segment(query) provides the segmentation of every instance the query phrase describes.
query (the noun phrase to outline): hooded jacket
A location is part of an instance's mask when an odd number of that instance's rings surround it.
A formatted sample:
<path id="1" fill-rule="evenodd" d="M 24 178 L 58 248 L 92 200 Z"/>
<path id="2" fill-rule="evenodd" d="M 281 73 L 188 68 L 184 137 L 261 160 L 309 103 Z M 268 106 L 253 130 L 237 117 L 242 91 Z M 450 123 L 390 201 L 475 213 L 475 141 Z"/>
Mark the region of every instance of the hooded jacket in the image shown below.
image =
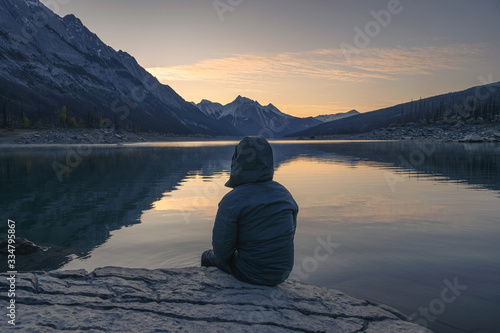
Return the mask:
<path id="1" fill-rule="evenodd" d="M 237 268 L 247 281 L 255 284 L 268 285 L 276 285 L 284 281 L 289 275 L 293 267 L 294 257 L 294 247 L 293 243 L 297 220 L 298 207 L 292 196 L 284 186 L 272 180 L 274 172 L 273 154 L 270 144 L 262 137 L 245 137 L 236 147 L 232 160 L 230 180 L 225 185 L 234 189 L 220 201 L 213 230 L 212 246 L 216 256 L 223 260 L 233 259 Z"/>

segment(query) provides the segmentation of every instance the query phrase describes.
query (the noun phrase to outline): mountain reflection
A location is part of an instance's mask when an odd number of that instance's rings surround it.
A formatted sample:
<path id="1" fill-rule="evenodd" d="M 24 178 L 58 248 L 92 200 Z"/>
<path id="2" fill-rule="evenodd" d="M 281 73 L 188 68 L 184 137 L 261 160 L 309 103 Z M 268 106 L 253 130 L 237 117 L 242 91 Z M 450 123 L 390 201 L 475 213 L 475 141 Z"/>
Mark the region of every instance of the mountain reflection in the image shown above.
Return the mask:
<path id="1" fill-rule="evenodd" d="M 4 219 L 11 219 L 17 222 L 16 235 L 49 247 L 48 253 L 38 253 L 24 257 L 19 256 L 17 264 L 18 271 L 37 269 L 55 269 L 65 263 L 70 255 L 84 256 L 97 246 L 104 243 L 109 237 L 111 231 L 139 223 L 142 212 L 146 210 L 166 192 L 173 191 L 188 174 L 191 170 L 196 170 L 202 175 L 210 175 L 227 167 L 228 160 L 233 148 L 225 147 L 183 148 L 178 147 L 162 148 L 118 148 L 94 148 L 91 154 L 83 158 L 80 164 L 60 182 L 52 166 L 54 160 L 65 164 L 67 153 L 65 149 L 24 150 L 0 153 L 0 205 Z M 2 238 L 6 238 L 6 227 L 1 227 Z"/>
<path id="2" fill-rule="evenodd" d="M 81 163 L 60 181 L 52 165 L 54 161 L 65 163 L 68 152 L 65 148 L 42 148 L 4 149 L 0 154 L 0 205 L 4 220 L 11 219 L 17 222 L 16 235 L 51 248 L 45 253 L 38 253 L 18 258 L 17 267 L 19 271 L 57 269 L 74 257 L 85 257 L 96 247 L 106 242 L 113 230 L 139 223 L 142 213 L 148 210 L 168 192 L 174 192 L 183 181 L 194 173 L 207 180 L 215 174 L 228 171 L 234 145 L 207 145 L 151 147 L 93 147 L 90 155 L 82 158 Z M 500 190 L 500 147 L 491 145 L 443 144 L 425 145 L 401 142 L 352 142 L 344 143 L 305 142 L 301 143 L 274 143 L 275 159 L 276 166 L 298 157 L 320 159 L 337 163 L 375 165 L 394 170 L 405 170 L 469 184 L 496 191 Z M 0 229 L 2 238 L 6 237 L 6 222 Z"/>
<path id="3" fill-rule="evenodd" d="M 500 146 L 496 144 L 437 143 L 426 142 L 428 143 L 393 141 L 395 142 L 356 142 L 325 144 L 312 144 L 306 145 L 308 150 L 315 152 L 311 156 L 340 163 L 349 163 L 380 164 L 380 166 L 401 171 L 408 171 L 444 180 L 469 184 L 481 188 L 500 191 Z"/>

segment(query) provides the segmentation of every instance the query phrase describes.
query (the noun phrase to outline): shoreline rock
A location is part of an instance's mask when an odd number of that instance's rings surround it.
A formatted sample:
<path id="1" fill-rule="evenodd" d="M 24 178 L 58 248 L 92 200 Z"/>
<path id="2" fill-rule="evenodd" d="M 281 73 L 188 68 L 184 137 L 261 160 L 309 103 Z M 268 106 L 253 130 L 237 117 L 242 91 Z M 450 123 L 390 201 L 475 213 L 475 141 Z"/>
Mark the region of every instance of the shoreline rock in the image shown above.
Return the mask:
<path id="1" fill-rule="evenodd" d="M 113 267 L 104 267 L 87 274 L 86 270 L 20 273 L 16 275 L 16 325 L 11 329 L 25 331 L 47 332 L 63 330 L 111 332 L 152 332 L 156 330 L 172 332 L 326 332 L 414 332 L 425 333 L 431 331 L 408 321 L 407 317 L 390 307 L 352 297 L 332 289 L 316 287 L 289 280 L 276 287 L 255 286 L 241 282 L 215 268 L 204 268 L 198 267 L 175 269 L 158 269 L 154 270 Z M 9 287 L 8 275 L 3 273 L 0 284 L 7 291 Z M 5 309 L 9 301 L 5 292 L 0 297 L 0 306 Z"/>
<path id="2" fill-rule="evenodd" d="M 0 243 L 0 254 L 6 255 L 10 255 L 9 248 L 9 244 L 12 246 L 10 248 L 11 250 L 13 245 L 14 249 L 14 253 L 17 255 L 25 255 L 41 251 L 47 251 L 48 248 L 40 246 L 30 241 L 25 238 L 15 237 L 14 242 L 9 243 L 8 239 L 2 240 Z"/>

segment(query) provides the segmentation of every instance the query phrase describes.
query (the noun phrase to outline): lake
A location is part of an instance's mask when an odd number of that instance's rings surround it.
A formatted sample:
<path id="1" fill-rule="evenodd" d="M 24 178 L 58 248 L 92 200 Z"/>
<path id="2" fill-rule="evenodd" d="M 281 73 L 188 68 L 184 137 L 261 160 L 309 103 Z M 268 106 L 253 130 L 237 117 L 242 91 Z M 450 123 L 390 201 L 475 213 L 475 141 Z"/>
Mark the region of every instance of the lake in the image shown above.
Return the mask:
<path id="1" fill-rule="evenodd" d="M 337 289 L 354 296 L 390 305 L 437 332 L 497 332 L 500 311 L 500 144 L 382 142 L 272 141 L 275 158 L 275 179 L 290 190 L 300 207 L 295 244 L 295 266 L 292 277 L 305 283 Z M 48 247 L 48 251 L 17 258 L 17 270 L 88 269 L 110 265 L 128 267 L 161 268 L 199 266 L 201 253 L 211 247 L 211 233 L 218 202 L 230 190 L 224 187 L 235 142 L 172 142 L 113 146 L 70 146 L 0 147 L 0 206 L 4 222 L 0 229 L 2 240 L 7 236 L 7 218 L 16 221 L 16 235 Z M 6 272 L 6 258 L 1 256 L 2 268 Z"/>

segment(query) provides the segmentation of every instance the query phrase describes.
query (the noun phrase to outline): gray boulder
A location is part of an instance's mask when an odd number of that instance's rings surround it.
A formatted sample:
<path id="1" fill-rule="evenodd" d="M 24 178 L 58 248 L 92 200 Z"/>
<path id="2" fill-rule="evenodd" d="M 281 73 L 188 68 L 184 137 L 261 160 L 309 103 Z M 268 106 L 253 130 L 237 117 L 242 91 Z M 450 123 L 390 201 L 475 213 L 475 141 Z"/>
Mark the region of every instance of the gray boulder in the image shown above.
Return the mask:
<path id="1" fill-rule="evenodd" d="M 15 247 L 14 255 L 25 255 L 40 251 L 46 251 L 47 248 L 39 246 L 25 238 L 15 237 L 15 243 L 11 244 Z M 0 242 L 0 254 L 7 255 L 12 254 L 8 250 L 8 238 Z"/>
<path id="2" fill-rule="evenodd" d="M 484 140 L 484 138 L 475 133 L 474 133 L 466 136 L 463 141 L 468 142 L 483 142 Z"/>
<path id="3" fill-rule="evenodd" d="M 339 291 L 312 286 L 293 281 L 288 281 L 276 287 L 257 286 L 243 283 L 215 268 L 158 269 L 154 270 L 105 267 L 88 274 L 85 270 L 23 273 L 16 276 L 16 310 L 18 317 L 16 324 L 11 329 L 25 332 L 66 331 L 123 332 L 335 332 L 387 332 L 424 333 L 430 331 L 411 322 L 403 315 L 392 308 L 346 295 Z M 0 287 L 7 291 L 9 282 L 4 273 L 0 280 Z M 4 294 L 0 299 L 0 307 L 5 308 L 9 301 Z"/>

